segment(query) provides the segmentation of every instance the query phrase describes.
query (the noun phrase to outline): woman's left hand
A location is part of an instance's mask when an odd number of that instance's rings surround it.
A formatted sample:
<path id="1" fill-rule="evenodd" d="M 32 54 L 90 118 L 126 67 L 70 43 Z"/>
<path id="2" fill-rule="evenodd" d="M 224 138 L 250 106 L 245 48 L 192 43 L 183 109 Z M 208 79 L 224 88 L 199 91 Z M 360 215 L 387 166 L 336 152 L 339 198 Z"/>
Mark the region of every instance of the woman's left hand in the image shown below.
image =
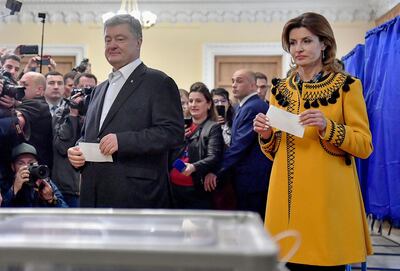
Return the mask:
<path id="1" fill-rule="evenodd" d="M 186 176 L 190 176 L 195 170 L 195 169 L 194 165 L 189 163 L 185 163 L 186 167 L 184 171 L 181 173 Z"/>
<path id="2" fill-rule="evenodd" d="M 326 125 L 327 127 L 326 119 L 322 111 L 314 109 L 310 109 L 305 111 L 300 114 L 300 124 L 304 126 L 313 126 L 317 127 L 319 132 L 321 136 L 324 136 L 326 131 Z"/>

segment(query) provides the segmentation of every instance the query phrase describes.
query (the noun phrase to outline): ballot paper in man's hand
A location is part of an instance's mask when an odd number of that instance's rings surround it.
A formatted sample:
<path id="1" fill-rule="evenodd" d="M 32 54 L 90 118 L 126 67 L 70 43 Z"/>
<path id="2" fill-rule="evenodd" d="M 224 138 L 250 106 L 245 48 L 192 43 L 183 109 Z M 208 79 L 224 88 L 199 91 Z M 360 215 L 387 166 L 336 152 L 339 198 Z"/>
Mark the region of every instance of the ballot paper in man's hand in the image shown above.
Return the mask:
<path id="1" fill-rule="evenodd" d="M 81 142 L 80 141 L 79 146 L 85 158 L 85 161 L 90 162 L 113 162 L 113 159 L 111 155 L 105 155 L 100 152 L 99 143 L 91 143 Z"/>
<path id="2" fill-rule="evenodd" d="M 300 123 L 300 119 L 299 115 L 294 114 L 278 108 L 272 105 L 270 105 L 267 114 L 266 114 L 270 121 L 270 125 L 275 128 L 288 133 L 296 136 L 302 138 L 304 134 L 304 128 Z"/>

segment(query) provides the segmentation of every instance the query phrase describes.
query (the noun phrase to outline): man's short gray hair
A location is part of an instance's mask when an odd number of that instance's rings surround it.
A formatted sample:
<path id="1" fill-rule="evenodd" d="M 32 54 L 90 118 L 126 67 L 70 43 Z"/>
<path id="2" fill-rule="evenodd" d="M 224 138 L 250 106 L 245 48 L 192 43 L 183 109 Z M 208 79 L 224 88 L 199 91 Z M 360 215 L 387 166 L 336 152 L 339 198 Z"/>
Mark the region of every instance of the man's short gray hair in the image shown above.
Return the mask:
<path id="1" fill-rule="evenodd" d="M 116 15 L 107 20 L 104 24 L 104 33 L 106 29 L 106 28 L 123 24 L 128 24 L 129 28 L 131 32 L 136 38 L 141 39 L 142 39 L 142 27 L 140 21 L 138 20 L 134 17 L 128 14 L 122 14 L 120 15 Z"/>

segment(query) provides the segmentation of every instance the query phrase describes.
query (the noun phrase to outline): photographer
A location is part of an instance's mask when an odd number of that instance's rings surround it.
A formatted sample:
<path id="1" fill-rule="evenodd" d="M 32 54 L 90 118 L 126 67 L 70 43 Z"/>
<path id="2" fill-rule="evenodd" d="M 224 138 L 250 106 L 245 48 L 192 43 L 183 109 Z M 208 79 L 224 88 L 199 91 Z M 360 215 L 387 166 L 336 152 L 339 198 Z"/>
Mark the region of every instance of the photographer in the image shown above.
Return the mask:
<path id="1" fill-rule="evenodd" d="M 74 82 L 74 80 L 77 74 L 78 74 L 76 71 L 72 71 L 67 73 L 63 75 L 64 85 L 64 98 L 68 98 L 71 96 L 71 92 L 74 87 L 76 86 Z"/>
<path id="2" fill-rule="evenodd" d="M 21 61 L 20 57 L 14 54 L 7 54 L 1 57 L 1 65 L 3 69 L 11 74 L 13 80 L 17 80 L 17 77 L 20 70 Z"/>
<path id="3" fill-rule="evenodd" d="M 25 96 L 22 100 L 22 103 L 15 108 L 23 116 L 25 124 L 22 128 L 23 128 L 25 139 L 27 142 L 35 147 L 38 153 L 38 159 L 39 163 L 48 165 L 51 168 L 53 161 L 53 157 L 52 140 L 53 136 L 52 127 L 52 119 L 48 105 L 42 95 L 44 93 L 46 86 L 46 80 L 44 76 L 37 72 L 29 72 L 24 74 L 19 82 L 23 86 L 25 87 Z"/>
<path id="4" fill-rule="evenodd" d="M 1 70 L 0 78 L 0 154 L 0 178 L 8 178 L 12 173 L 9 167 L 10 161 L 11 148 L 16 145 L 24 139 L 22 129 L 25 123 L 25 120 L 21 114 L 15 110 L 16 101 L 15 97 L 21 98 L 22 93 L 24 93 L 24 89 L 13 84 L 14 82 L 10 73 L 3 70 Z"/>
<path id="5" fill-rule="evenodd" d="M 54 161 L 52 171 L 52 176 L 64 197 L 65 200 L 70 207 L 79 207 L 80 183 L 80 179 L 79 172 L 74 169 L 68 161 L 67 152 L 68 148 L 73 147 L 78 139 L 80 138 L 80 132 L 83 122 L 84 117 L 89 100 L 89 96 L 97 83 L 97 79 L 94 75 L 87 73 L 77 74 L 74 84 L 78 87 L 72 90 L 72 97 L 66 102 L 66 106 L 57 111 L 56 112 L 53 118 L 54 136 L 53 145 L 54 153 L 53 151 Z"/>
<path id="6" fill-rule="evenodd" d="M 3 182 L 3 191 L 7 191 L 3 195 L 3 201 L 2 206 L 7 207 L 68 207 L 64 201 L 62 195 L 54 183 L 48 178 L 49 170 L 46 165 L 37 166 L 37 154 L 36 150 L 33 146 L 26 143 L 22 143 L 14 148 L 11 155 L 12 161 L 11 167 L 15 174 L 14 180 L 7 182 Z"/>

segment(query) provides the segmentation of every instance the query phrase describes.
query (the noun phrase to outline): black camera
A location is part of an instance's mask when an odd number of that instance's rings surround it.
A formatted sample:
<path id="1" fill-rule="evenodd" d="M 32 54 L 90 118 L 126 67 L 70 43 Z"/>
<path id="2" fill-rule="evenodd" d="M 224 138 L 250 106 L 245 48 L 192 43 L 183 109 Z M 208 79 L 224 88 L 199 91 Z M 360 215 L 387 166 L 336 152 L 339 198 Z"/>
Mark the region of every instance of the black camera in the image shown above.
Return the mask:
<path id="1" fill-rule="evenodd" d="M 21 55 L 37 55 L 39 51 L 38 45 L 20 45 L 19 47 L 19 51 Z"/>
<path id="2" fill-rule="evenodd" d="M 16 13 L 14 12 L 18 12 L 20 11 L 22 6 L 22 2 L 15 0 L 7 0 L 6 4 L 6 8 L 9 9 L 10 9 L 10 15 L 14 15 Z"/>
<path id="3" fill-rule="evenodd" d="M 89 60 L 88 58 L 84 58 L 77 67 L 73 68 L 72 71 L 77 71 L 75 72 L 83 73 L 87 72 L 88 67 L 90 64 L 89 65 Z"/>
<path id="4" fill-rule="evenodd" d="M 50 173 L 50 171 L 47 165 L 30 164 L 28 168 L 29 174 L 29 180 L 28 184 L 32 185 L 36 185 L 36 181 L 39 179 L 45 179 L 49 177 Z"/>
<path id="5" fill-rule="evenodd" d="M 21 101 L 22 99 L 25 95 L 25 87 L 21 86 L 18 86 L 15 80 L 13 79 L 11 74 L 3 69 L 1 69 L 0 72 L 0 79 L 3 79 L 3 89 L 0 95 L 0 97 L 6 95 L 16 99 L 17 100 Z"/>
<path id="6" fill-rule="evenodd" d="M 71 97 L 77 98 L 75 97 L 83 96 L 83 99 L 78 103 L 76 103 L 70 98 L 67 102 L 70 107 L 74 109 L 78 109 L 79 113 L 79 115 L 83 116 L 86 115 L 87 110 L 90 102 L 91 93 L 93 92 L 94 88 L 95 87 L 87 87 L 83 88 L 73 88 L 71 92 Z"/>

